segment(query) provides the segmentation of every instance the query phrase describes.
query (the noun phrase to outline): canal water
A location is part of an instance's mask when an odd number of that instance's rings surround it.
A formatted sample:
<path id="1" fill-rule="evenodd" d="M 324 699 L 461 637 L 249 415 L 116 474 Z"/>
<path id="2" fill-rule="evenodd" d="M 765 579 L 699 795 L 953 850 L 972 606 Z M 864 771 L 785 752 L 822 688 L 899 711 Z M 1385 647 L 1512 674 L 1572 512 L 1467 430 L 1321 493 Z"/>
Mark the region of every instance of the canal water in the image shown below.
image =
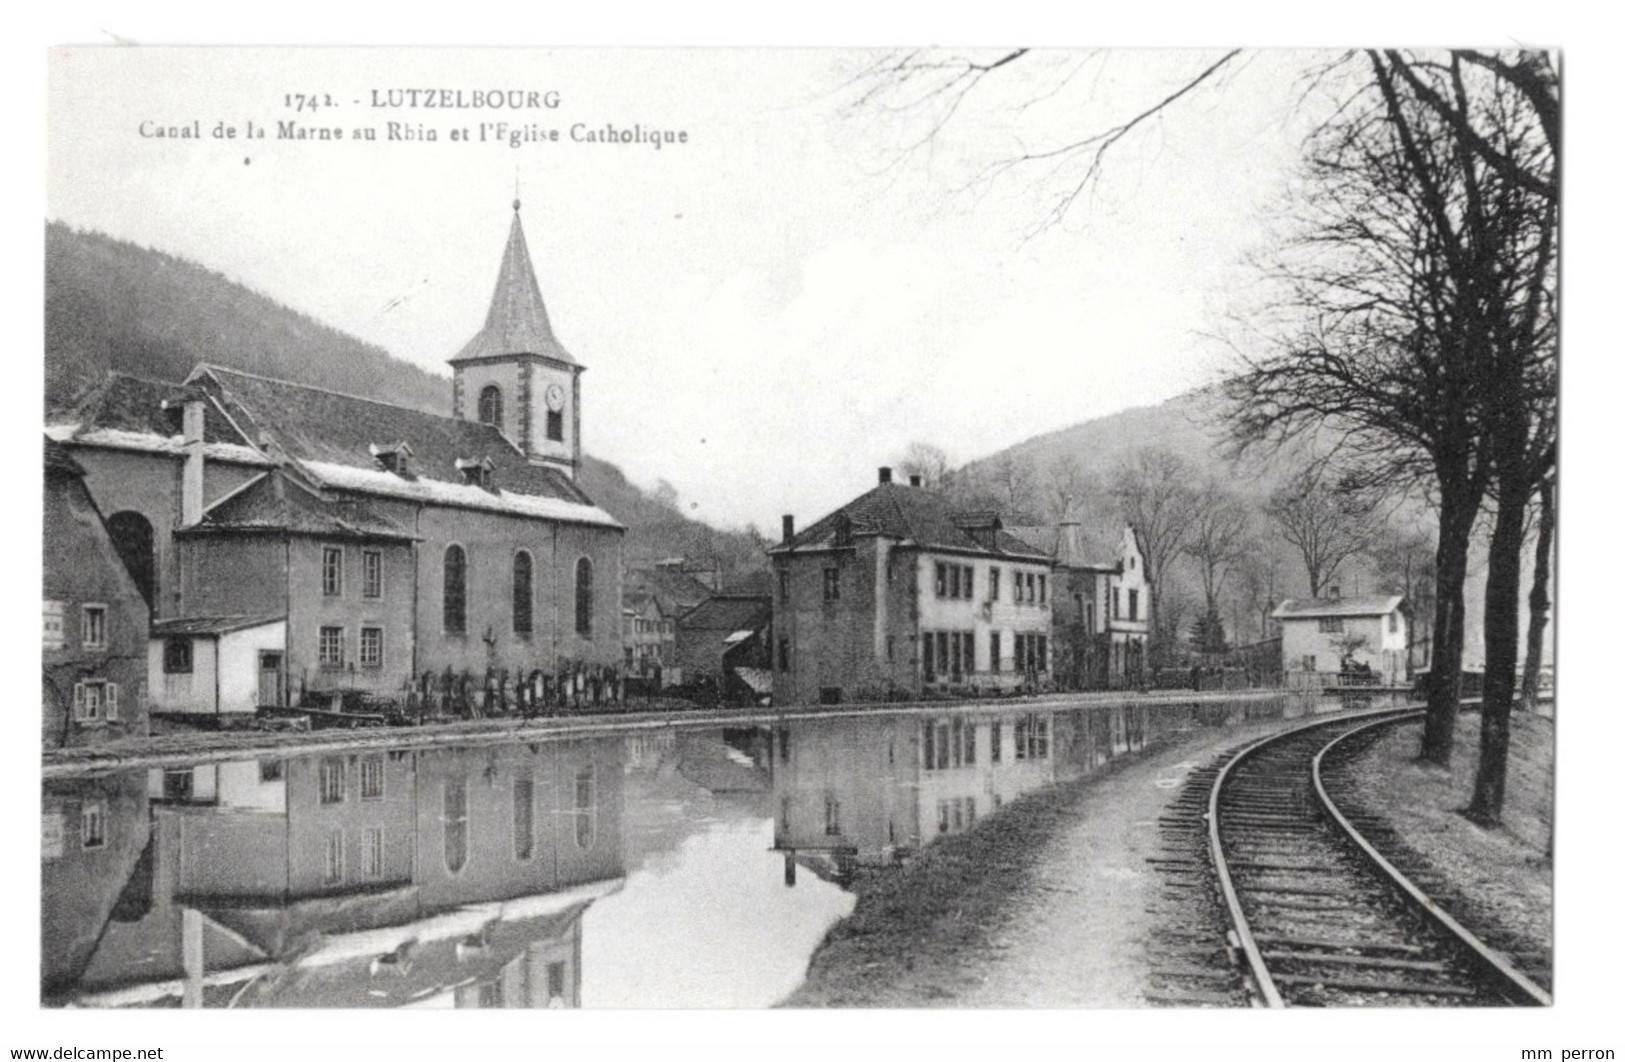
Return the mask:
<path id="1" fill-rule="evenodd" d="M 793 992 L 822 936 L 856 903 L 847 885 L 858 866 L 902 863 L 933 841 L 987 821 L 1020 795 L 1094 770 L 1109 760 L 1194 731 L 1301 712 L 1287 695 L 1174 703 L 1047 708 L 1013 704 L 788 720 L 733 728 L 681 726 L 504 744 L 261 757 L 52 779 L 43 786 L 42 1000 L 53 1007 L 764 1007 Z"/>

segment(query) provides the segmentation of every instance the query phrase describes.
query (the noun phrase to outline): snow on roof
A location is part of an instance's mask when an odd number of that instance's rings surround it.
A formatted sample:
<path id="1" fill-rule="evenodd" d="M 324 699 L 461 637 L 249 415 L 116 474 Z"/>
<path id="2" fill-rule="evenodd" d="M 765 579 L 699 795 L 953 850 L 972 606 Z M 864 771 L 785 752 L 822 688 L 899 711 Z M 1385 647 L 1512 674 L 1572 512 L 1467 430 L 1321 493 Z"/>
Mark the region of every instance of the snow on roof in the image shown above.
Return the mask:
<path id="1" fill-rule="evenodd" d="M 1330 599 L 1285 600 L 1271 615 L 1276 619 L 1321 618 L 1385 615 L 1399 607 L 1404 601 L 1403 595 L 1365 595 Z"/>
<path id="2" fill-rule="evenodd" d="M 182 456 L 186 452 L 182 435 L 163 436 L 153 433 L 111 428 L 91 428 L 82 432 L 79 424 L 58 423 L 46 425 L 45 432 L 51 438 L 76 445 Z M 203 455 L 209 459 L 267 467 L 274 463 L 252 447 L 235 443 L 205 442 Z"/>
<path id="3" fill-rule="evenodd" d="M 731 645 L 736 644 L 749 638 L 753 635 L 753 631 L 747 629 L 734 631 L 723 639 L 724 644 Z"/>
<path id="4" fill-rule="evenodd" d="M 457 484 L 425 478 L 406 480 L 388 471 L 363 469 L 348 465 L 318 461 L 301 461 L 302 467 L 324 484 L 335 488 L 404 499 L 576 523 L 623 529 L 622 525 L 600 507 L 535 495 L 515 493 L 499 489 L 493 492 L 472 484 Z"/>
<path id="5" fill-rule="evenodd" d="M 157 621 L 151 625 L 150 636 L 156 638 L 168 636 L 191 635 L 216 636 L 262 626 L 285 623 L 285 616 L 228 616 L 224 617 L 199 617 L 172 619 Z"/>

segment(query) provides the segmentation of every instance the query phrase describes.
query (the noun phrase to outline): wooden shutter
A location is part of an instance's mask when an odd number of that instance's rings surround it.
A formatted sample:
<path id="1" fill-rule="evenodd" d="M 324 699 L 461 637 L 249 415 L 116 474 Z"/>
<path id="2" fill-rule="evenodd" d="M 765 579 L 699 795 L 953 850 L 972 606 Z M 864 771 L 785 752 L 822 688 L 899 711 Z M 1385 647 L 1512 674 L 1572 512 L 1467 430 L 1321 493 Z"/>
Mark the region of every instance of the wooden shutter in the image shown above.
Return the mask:
<path id="1" fill-rule="evenodd" d="M 105 704 L 105 717 L 109 720 L 117 720 L 119 717 L 118 704 L 119 688 L 118 684 L 109 682 L 105 686 L 104 700 Z"/>

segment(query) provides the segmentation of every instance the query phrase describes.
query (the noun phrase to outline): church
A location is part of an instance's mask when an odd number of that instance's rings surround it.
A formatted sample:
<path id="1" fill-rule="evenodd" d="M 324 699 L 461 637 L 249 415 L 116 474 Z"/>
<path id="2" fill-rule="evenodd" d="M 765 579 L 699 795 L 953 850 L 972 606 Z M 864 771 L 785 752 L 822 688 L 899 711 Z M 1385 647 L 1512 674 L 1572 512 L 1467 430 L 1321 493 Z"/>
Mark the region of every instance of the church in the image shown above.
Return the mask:
<path id="1" fill-rule="evenodd" d="M 432 711 L 605 699 L 618 684 L 623 526 L 593 502 L 576 482 L 581 463 L 581 366 L 555 336 L 530 257 L 517 200 L 484 326 L 452 357 L 452 416 L 443 416 L 210 364 L 198 365 L 180 385 L 111 373 L 69 410 L 48 416 L 47 435 L 70 451 L 153 617 L 147 688 L 153 710 L 224 713 L 314 703 L 353 691 L 375 700 L 424 704 Z M 244 630 L 260 631 L 250 647 Z"/>

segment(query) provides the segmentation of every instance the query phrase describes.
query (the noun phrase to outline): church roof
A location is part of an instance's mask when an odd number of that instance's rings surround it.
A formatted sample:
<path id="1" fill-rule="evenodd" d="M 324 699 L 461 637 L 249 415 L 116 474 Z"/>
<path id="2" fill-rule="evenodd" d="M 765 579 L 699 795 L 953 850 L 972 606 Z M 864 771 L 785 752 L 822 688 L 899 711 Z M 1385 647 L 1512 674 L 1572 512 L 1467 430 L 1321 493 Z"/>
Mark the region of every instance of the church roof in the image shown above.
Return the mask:
<path id="1" fill-rule="evenodd" d="M 519 201 L 514 201 L 514 213 L 495 288 L 484 327 L 451 359 L 452 363 L 519 354 L 534 354 L 572 365 L 577 363 L 554 336 L 529 254 L 519 215 Z"/>
<path id="2" fill-rule="evenodd" d="M 263 445 L 280 448 L 318 482 L 337 489 L 414 500 L 615 527 L 621 526 L 559 469 L 533 464 L 494 426 L 273 379 L 214 365 L 200 365 L 187 381 L 207 390 L 242 431 Z M 411 453 L 406 475 L 382 469 L 373 448 L 405 442 Z M 493 490 L 467 483 L 457 461 L 490 458 Z"/>
<path id="3" fill-rule="evenodd" d="M 213 504 L 204 514 L 201 523 L 182 532 L 288 533 L 333 538 L 356 538 L 410 541 L 413 537 L 407 529 L 376 511 L 364 500 L 352 498 L 324 498 L 279 471 L 262 475 Z"/>
<path id="4" fill-rule="evenodd" d="M 991 548 L 975 533 L 980 524 L 970 525 L 941 496 L 927 489 L 884 482 L 798 533 L 790 544 L 773 547 L 769 552 L 779 552 L 791 548 L 827 548 L 835 545 L 842 522 L 855 535 L 884 535 L 914 546 L 1043 560 L 1051 559 L 1044 551 L 1002 529 L 987 526 L 995 548 Z"/>

